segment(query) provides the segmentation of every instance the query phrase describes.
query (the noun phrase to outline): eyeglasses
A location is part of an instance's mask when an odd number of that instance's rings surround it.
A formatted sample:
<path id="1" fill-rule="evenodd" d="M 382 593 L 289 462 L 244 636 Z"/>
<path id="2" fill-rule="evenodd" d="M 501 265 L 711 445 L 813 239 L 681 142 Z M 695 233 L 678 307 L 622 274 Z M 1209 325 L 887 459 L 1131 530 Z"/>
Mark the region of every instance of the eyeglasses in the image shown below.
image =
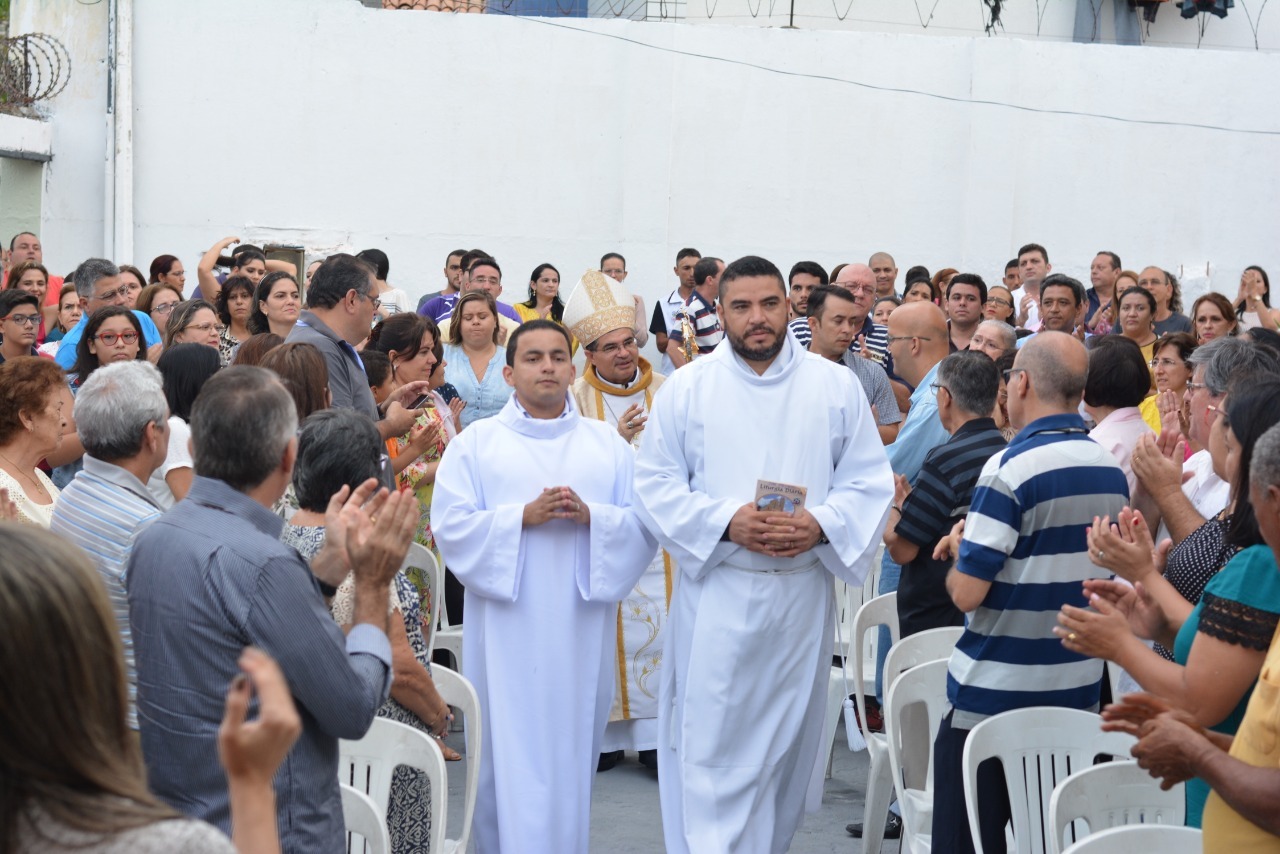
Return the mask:
<path id="1" fill-rule="evenodd" d="M 1202 383 L 1189 382 L 1186 383 L 1186 390 L 1194 392 L 1202 389 L 1206 389 L 1209 387 L 1206 384 Z"/>
<path id="2" fill-rule="evenodd" d="M 378 298 L 367 293 L 361 293 L 357 292 L 358 296 L 370 301 L 375 310 L 381 305 L 381 300 Z"/>
<path id="3" fill-rule="evenodd" d="M 174 308 L 178 303 L 174 302 L 175 303 L 167 303 L 162 305 L 154 306 L 151 310 L 152 313 L 164 315 L 171 313 Z"/>
<path id="4" fill-rule="evenodd" d="M 129 345 L 137 343 L 139 337 L 137 333 L 133 331 L 128 331 L 123 333 L 107 332 L 95 335 L 94 339 L 107 346 L 113 346 L 122 339 L 125 344 Z"/>
<path id="5" fill-rule="evenodd" d="M 1167 368 L 1176 367 L 1180 364 L 1179 361 L 1171 359 L 1159 359 L 1153 358 L 1148 363 L 1151 368 L 1163 367 Z"/>
<path id="6" fill-rule="evenodd" d="M 847 284 L 845 286 L 851 293 L 874 293 L 876 289 L 874 284 L 863 285 Z"/>
<path id="7" fill-rule="evenodd" d="M 886 341 L 887 344 L 891 344 L 897 341 L 904 340 L 912 340 L 931 341 L 931 337 L 917 336 L 887 336 Z"/>
<path id="8" fill-rule="evenodd" d="M 637 342 L 635 337 L 629 337 L 621 342 L 611 343 L 598 348 L 598 351 L 601 355 L 610 356 L 614 355 L 623 350 L 632 350 L 637 348 Z"/>
<path id="9" fill-rule="evenodd" d="M 217 323 L 203 323 L 201 324 L 191 324 L 184 328 L 187 331 L 193 330 L 207 334 L 212 331 L 220 335 L 224 331 L 225 327 Z"/>
<path id="10" fill-rule="evenodd" d="M 1211 404 L 1206 406 L 1206 410 L 1210 415 L 1211 419 L 1215 419 L 1221 415 L 1225 415 L 1225 407 Z"/>
<path id="11" fill-rule="evenodd" d="M 935 397 L 938 390 L 947 390 L 950 394 L 950 389 L 942 384 L 934 382 L 930 384 L 930 389 L 934 391 Z"/>
<path id="12" fill-rule="evenodd" d="M 1013 307 L 1013 303 L 1002 298 L 994 297 L 989 297 L 987 301 L 989 304 L 993 304 L 1000 307 L 1006 307 L 1011 308 Z"/>
<path id="13" fill-rule="evenodd" d="M 4 319 L 19 325 L 23 326 L 27 325 L 36 326 L 40 319 L 40 314 L 23 315 L 11 314 Z"/>
<path id="14" fill-rule="evenodd" d="M 118 299 L 126 299 L 131 287 L 127 285 L 122 285 L 118 288 L 95 296 L 95 299 L 104 302 L 112 302 Z"/>
<path id="15" fill-rule="evenodd" d="M 1002 375 L 1006 385 L 1010 382 L 1011 377 L 1015 374 L 1020 373 L 1025 373 L 1026 369 L 1011 368 L 1003 371 Z"/>

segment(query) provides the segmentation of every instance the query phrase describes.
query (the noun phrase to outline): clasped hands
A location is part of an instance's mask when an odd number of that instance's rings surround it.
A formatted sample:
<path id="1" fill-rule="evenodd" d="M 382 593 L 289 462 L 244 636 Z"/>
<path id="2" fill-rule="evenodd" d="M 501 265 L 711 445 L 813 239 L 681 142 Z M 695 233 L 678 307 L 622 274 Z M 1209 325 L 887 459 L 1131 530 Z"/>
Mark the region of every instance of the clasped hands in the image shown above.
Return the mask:
<path id="1" fill-rule="evenodd" d="M 522 521 L 523 527 L 536 527 L 553 520 L 560 519 L 586 525 L 590 523 L 590 512 L 588 506 L 573 489 L 567 486 L 545 488 L 540 495 L 524 507 Z"/>
<path id="2" fill-rule="evenodd" d="M 729 524 L 728 535 L 731 541 L 751 551 L 774 557 L 785 558 L 794 557 L 815 547 L 822 537 L 822 529 L 816 519 L 805 508 L 797 509 L 794 514 L 785 514 L 772 510 L 759 510 L 753 503 L 744 505 L 736 511 Z"/>

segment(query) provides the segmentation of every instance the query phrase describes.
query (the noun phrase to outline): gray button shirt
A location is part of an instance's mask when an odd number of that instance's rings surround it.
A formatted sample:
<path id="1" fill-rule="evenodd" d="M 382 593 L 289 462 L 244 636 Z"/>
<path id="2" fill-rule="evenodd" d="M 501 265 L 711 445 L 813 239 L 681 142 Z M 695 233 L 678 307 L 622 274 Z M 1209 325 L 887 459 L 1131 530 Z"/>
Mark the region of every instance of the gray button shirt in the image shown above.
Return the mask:
<path id="1" fill-rule="evenodd" d="M 319 349 L 327 364 L 332 407 L 351 409 L 366 414 L 376 422 L 381 416 L 373 397 L 363 365 L 354 347 L 339 336 L 312 312 L 304 310 L 287 338 L 287 342 L 301 342 L 311 344 Z"/>
<path id="2" fill-rule="evenodd" d="M 256 645 L 275 658 L 287 679 L 303 723 L 302 734 L 277 773 L 275 785 L 281 846 L 285 852 L 345 852 L 345 836 L 337 774 L 339 738 L 362 738 L 390 690 L 392 653 L 385 633 L 371 625 L 359 624 L 345 637 L 328 612 L 314 577 L 298 553 L 278 540 L 284 522 L 264 506 L 219 481 L 197 476 L 187 497 L 139 534 L 128 566 L 127 585 L 138 680 L 137 709 L 149 785 L 156 795 L 188 816 L 204 820 L 231 833 L 228 785 L 217 754 L 217 731 L 223 715 L 227 686 L 239 672 L 236 662 L 244 646 Z"/>

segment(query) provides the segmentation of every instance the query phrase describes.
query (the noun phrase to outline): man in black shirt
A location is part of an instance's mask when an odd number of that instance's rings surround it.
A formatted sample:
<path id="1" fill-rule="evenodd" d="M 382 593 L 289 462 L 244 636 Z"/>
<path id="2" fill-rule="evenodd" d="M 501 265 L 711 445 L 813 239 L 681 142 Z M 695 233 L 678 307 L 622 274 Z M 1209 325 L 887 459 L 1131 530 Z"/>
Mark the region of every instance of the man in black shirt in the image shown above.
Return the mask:
<path id="1" fill-rule="evenodd" d="M 896 476 L 896 493 L 884 539 L 890 558 L 903 566 L 897 601 L 901 637 L 937 627 L 963 625 L 964 617 L 945 589 L 945 577 L 951 561 L 935 561 L 932 556 L 936 544 L 967 514 L 974 487 L 988 459 L 1007 444 L 990 416 L 995 404 L 999 382 L 996 365 L 984 352 L 960 351 L 947 356 L 939 366 L 935 381 L 939 419 L 952 437 L 927 455 L 913 485 L 900 475 Z"/>

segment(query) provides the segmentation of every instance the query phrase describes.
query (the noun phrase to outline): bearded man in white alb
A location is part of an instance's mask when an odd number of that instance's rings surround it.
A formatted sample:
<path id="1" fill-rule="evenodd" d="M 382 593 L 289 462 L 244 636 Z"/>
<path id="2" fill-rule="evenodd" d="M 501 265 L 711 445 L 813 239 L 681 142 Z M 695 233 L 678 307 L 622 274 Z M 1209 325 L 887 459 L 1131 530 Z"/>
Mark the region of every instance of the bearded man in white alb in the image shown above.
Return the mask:
<path id="1" fill-rule="evenodd" d="M 657 395 L 636 462 L 635 488 L 644 520 L 680 567 L 668 618 L 659 711 L 659 772 L 665 839 L 668 852 L 774 852 L 787 850 L 803 816 L 807 788 L 819 773 L 825 697 L 831 663 L 834 610 L 833 576 L 860 586 L 882 533 L 893 492 L 892 474 L 861 386 L 848 369 L 803 350 L 788 332 L 786 290 L 781 272 L 765 259 L 748 256 L 729 264 L 721 278 L 718 313 L 729 342 L 669 378 Z"/>

